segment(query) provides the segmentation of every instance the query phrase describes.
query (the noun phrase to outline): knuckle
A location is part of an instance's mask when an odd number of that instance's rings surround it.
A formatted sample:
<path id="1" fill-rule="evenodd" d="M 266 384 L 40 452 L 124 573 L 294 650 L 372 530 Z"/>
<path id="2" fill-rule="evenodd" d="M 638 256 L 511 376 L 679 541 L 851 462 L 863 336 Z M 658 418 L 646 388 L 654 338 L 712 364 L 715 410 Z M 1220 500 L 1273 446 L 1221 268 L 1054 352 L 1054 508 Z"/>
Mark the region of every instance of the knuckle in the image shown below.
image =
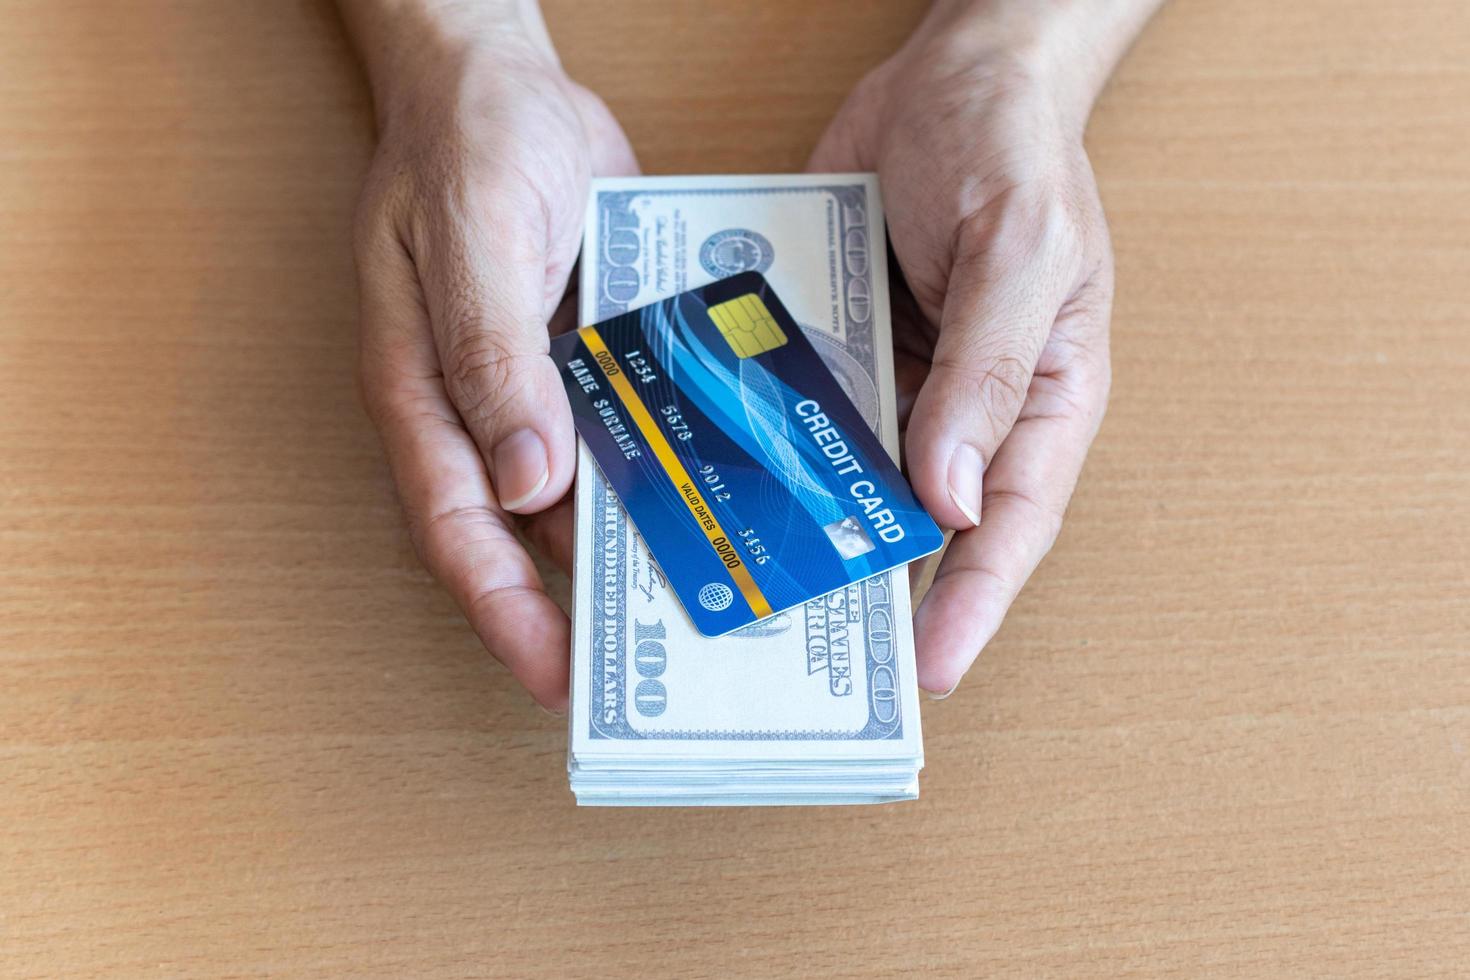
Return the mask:
<path id="1" fill-rule="evenodd" d="M 979 372 L 975 380 L 974 395 L 980 410 L 1000 428 L 1007 426 L 1019 412 L 1028 391 L 1031 373 L 1030 365 L 1015 355 L 1002 355 L 988 361 Z"/>
<path id="2" fill-rule="evenodd" d="M 1075 345 L 1055 358 L 1063 363 L 1051 373 L 1043 376 L 1048 386 L 1048 398 L 1059 406 L 1059 414 L 1091 421 L 1095 425 L 1100 423 L 1108 403 L 1111 389 L 1112 369 L 1106 349 L 1098 351 Z"/>
<path id="3" fill-rule="evenodd" d="M 956 266 L 971 268 L 998 282 L 1027 270 L 1052 277 L 1073 279 L 1088 255 L 1101 255 L 1105 246 L 1098 233 L 1096 208 L 1088 205 L 1089 196 L 1066 177 L 1043 174 L 998 190 L 985 204 L 962 217 L 956 227 L 952 248 Z"/>
<path id="4" fill-rule="evenodd" d="M 434 576 L 453 591 L 458 587 L 471 593 L 476 589 L 473 584 L 459 581 L 468 566 L 482 567 L 483 563 L 465 563 L 460 557 L 472 551 L 481 551 L 503 544 L 512 534 L 497 514 L 489 506 L 473 504 L 457 506 L 428 515 L 409 512 L 406 517 L 410 538 L 421 560 Z"/>
<path id="5" fill-rule="evenodd" d="M 465 594 L 464 605 L 466 614 L 473 622 L 488 621 L 493 622 L 500 618 L 494 615 L 497 607 L 507 602 L 514 603 L 539 596 L 538 590 L 528 585 L 502 582 L 490 582 L 475 586 Z M 492 643 L 487 645 L 488 652 L 502 660 L 503 647 L 491 637 Z"/>
<path id="6" fill-rule="evenodd" d="M 1003 353 L 987 360 L 979 375 L 978 387 L 982 397 L 998 406 L 1019 405 L 1024 399 L 1028 390 L 1032 372 L 1031 360 L 1014 353 Z"/>
<path id="7" fill-rule="evenodd" d="M 487 387 L 497 387 L 506 379 L 510 358 L 508 352 L 483 329 L 477 316 L 469 314 L 449 330 L 451 339 L 445 352 L 444 366 L 447 381 L 453 391 L 476 392 Z"/>
<path id="8" fill-rule="evenodd" d="M 433 546 L 444 543 L 454 543 L 452 538 L 462 538 L 467 528 L 489 523 L 493 516 L 486 507 L 478 505 L 463 505 L 426 516 L 411 514 L 407 517 L 409 529 L 417 544 L 427 552 L 437 554 L 439 550 Z"/>
<path id="9" fill-rule="evenodd" d="M 1008 576 L 984 559 L 971 563 L 954 565 L 947 568 L 942 567 L 935 575 L 934 586 L 944 582 L 959 583 L 963 581 L 978 602 L 999 602 L 1006 605 L 1019 590 L 1019 586 L 1012 583 Z"/>
<path id="10" fill-rule="evenodd" d="M 1000 224 L 996 217 L 1004 210 L 1003 195 L 991 201 L 987 206 L 969 211 L 960 218 L 955 228 L 951 249 L 956 269 L 974 267 L 983 271 L 995 253 L 994 245 L 999 233 Z"/>
<path id="11" fill-rule="evenodd" d="M 377 428 L 386 435 L 401 433 L 422 434 L 425 430 L 446 423 L 445 416 L 431 396 L 409 392 L 390 387 L 381 389 L 373 389 L 367 396 L 366 403 L 369 416 Z"/>
<path id="12" fill-rule="evenodd" d="M 444 365 L 446 381 L 456 405 L 468 421 L 481 422 L 496 415 L 504 406 L 517 398 L 524 386 L 524 368 L 527 357 L 540 356 L 510 351 L 491 334 L 483 330 L 467 330 L 458 333 L 446 352 Z"/>
<path id="13" fill-rule="evenodd" d="M 1018 352 L 1008 351 L 988 356 L 971 357 L 950 355 L 936 359 L 935 365 L 950 375 L 950 379 L 959 389 L 962 402 L 966 408 L 977 408 L 999 427 L 1009 423 L 1017 414 L 1027 395 L 1032 377 L 1032 361 Z"/>

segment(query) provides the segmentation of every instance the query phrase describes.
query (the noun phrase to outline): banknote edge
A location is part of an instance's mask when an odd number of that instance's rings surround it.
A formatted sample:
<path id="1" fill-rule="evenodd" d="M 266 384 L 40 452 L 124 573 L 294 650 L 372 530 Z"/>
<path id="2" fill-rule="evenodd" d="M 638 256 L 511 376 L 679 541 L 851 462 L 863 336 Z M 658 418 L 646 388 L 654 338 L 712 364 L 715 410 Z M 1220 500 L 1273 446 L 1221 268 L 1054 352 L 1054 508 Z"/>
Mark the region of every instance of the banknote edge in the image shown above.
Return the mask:
<path id="1" fill-rule="evenodd" d="M 586 206 L 582 260 L 579 281 L 581 322 L 596 322 L 621 311 L 597 308 L 596 263 L 588 259 L 598 248 L 600 198 L 605 192 L 670 193 L 693 190 L 717 193 L 786 193 L 827 188 L 835 191 L 861 183 L 866 199 L 873 317 L 871 347 L 880 406 L 895 406 L 886 220 L 879 183 L 873 174 L 844 174 L 697 175 L 663 178 L 609 178 L 594 180 Z M 895 741 L 914 746 L 922 766 L 922 745 L 917 685 L 911 662 L 894 670 L 900 696 L 893 729 L 877 736 L 863 734 L 872 726 L 873 710 L 870 702 L 869 721 L 862 729 L 812 730 L 735 730 L 703 729 L 642 732 L 625 724 L 627 732 L 604 733 L 593 716 L 591 684 L 594 673 L 593 656 L 574 656 L 572 735 L 577 742 L 584 737 L 630 742 L 651 740 L 664 743 L 694 739 L 721 742 L 785 743 L 814 741 Z M 894 649 L 912 648 L 911 610 L 908 605 L 908 570 L 899 568 L 859 584 L 883 579 L 892 597 L 888 616 L 894 628 Z M 597 505 L 598 480 L 578 480 L 575 495 L 575 522 L 586 520 Z M 897 413 L 881 412 L 880 440 L 897 461 Z M 574 622 L 590 622 L 596 589 L 574 589 Z M 579 441 L 579 465 L 595 465 L 590 453 Z M 578 635 L 574 641 L 590 652 L 595 643 Z M 752 182 L 776 183 L 783 186 L 752 187 Z"/>

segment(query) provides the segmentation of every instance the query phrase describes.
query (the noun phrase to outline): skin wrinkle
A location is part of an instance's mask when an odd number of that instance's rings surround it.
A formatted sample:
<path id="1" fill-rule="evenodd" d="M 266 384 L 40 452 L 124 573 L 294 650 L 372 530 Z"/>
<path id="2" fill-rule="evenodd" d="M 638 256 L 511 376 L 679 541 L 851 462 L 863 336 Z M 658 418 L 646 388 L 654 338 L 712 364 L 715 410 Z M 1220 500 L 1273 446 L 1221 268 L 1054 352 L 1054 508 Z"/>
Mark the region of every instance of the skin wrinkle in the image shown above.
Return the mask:
<path id="1" fill-rule="evenodd" d="M 489 525 L 506 533 L 510 533 L 496 513 L 484 505 L 458 505 L 431 515 L 421 522 L 410 521 L 410 534 L 419 540 L 430 541 L 440 526 L 452 525 L 458 529 L 462 525 Z"/>
<path id="2" fill-rule="evenodd" d="M 539 602 L 552 602 L 545 593 L 538 576 L 535 586 L 515 584 L 494 585 L 488 586 L 471 594 L 467 601 L 468 614 L 472 622 L 482 619 L 481 610 L 488 606 L 492 608 L 510 601 L 521 599 L 533 599 Z M 481 637 L 489 645 L 495 644 L 495 637 Z M 496 616 L 495 612 L 491 611 L 486 616 Z M 492 645 L 491 653 L 495 652 Z"/>
<path id="3" fill-rule="evenodd" d="M 530 371 L 516 371 L 513 366 L 524 358 L 535 358 L 537 368 L 544 354 L 522 353 L 506 353 L 491 345 L 476 347 L 480 353 L 462 355 L 452 362 L 456 365 L 450 383 L 451 390 L 460 394 L 455 400 L 461 417 L 474 426 L 494 418 L 506 404 L 520 399 L 534 385 Z M 467 334 L 466 343 L 480 345 L 484 338 Z"/>
<path id="4" fill-rule="evenodd" d="M 1019 413 L 1030 387 L 1033 361 L 1015 355 L 1007 354 L 991 358 L 978 365 L 962 360 L 936 358 L 931 369 L 945 372 L 950 399 L 962 402 L 977 403 L 981 406 L 981 415 L 989 421 L 999 435 L 1008 430 Z M 982 460 L 987 466 L 989 461 L 981 450 Z"/>
<path id="5" fill-rule="evenodd" d="M 1077 385 L 1071 382 L 1065 374 L 1046 374 L 1034 375 L 1021 411 L 1017 421 L 1040 420 L 1064 422 L 1072 418 L 1089 418 L 1098 410 L 1082 400 L 1077 396 Z"/>
<path id="6" fill-rule="evenodd" d="M 453 531 L 453 545 L 441 544 L 437 538 L 430 539 L 425 549 L 429 555 L 437 555 L 445 563 L 435 571 L 461 590 L 460 604 L 472 624 L 481 621 L 483 608 L 490 600 L 537 595 L 554 606 L 544 593 L 544 586 L 531 560 L 519 546 L 512 531 L 506 526 L 493 522 L 493 517 L 476 518 L 471 514 L 441 524 L 447 531 Z M 487 552 L 492 560 L 484 560 Z"/>
<path id="7" fill-rule="evenodd" d="M 1107 319 L 1110 314 L 1107 307 L 1085 309 L 1073 308 L 1064 311 L 1059 317 L 1051 335 L 1039 358 L 1036 373 L 1038 377 L 1056 378 L 1065 381 L 1071 387 L 1090 382 L 1103 385 L 1104 402 L 1110 382 L 1110 368 L 1106 335 L 1099 339 L 1086 337 L 1086 324 Z"/>

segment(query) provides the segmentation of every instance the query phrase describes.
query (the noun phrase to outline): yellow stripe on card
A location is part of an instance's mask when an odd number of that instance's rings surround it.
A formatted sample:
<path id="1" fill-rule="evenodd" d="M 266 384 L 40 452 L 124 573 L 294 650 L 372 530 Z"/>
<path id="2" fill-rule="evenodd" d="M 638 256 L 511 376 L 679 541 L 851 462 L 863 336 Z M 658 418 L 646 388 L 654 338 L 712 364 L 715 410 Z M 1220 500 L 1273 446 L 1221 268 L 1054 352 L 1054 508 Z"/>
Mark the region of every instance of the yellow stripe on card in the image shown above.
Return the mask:
<path id="1" fill-rule="evenodd" d="M 580 328 L 579 334 L 629 415 L 650 446 L 657 460 L 727 569 L 733 581 L 757 617 L 764 618 L 773 614 L 772 608 L 736 551 L 736 545 L 725 533 L 694 482 L 606 344 L 594 325 Z"/>

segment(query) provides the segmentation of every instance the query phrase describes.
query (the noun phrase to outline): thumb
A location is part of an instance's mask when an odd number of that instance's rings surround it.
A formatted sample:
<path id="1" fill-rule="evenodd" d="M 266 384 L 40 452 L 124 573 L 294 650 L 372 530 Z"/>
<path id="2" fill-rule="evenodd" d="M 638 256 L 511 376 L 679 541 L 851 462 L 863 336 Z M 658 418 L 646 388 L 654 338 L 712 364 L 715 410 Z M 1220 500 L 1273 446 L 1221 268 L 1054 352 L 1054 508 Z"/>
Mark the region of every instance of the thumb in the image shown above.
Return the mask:
<path id="1" fill-rule="evenodd" d="M 1074 278 L 1069 257 L 1050 245 L 1045 229 L 1018 231 L 1012 218 L 993 216 L 982 210 L 964 224 L 959 234 L 930 373 L 916 399 L 907 432 L 906 454 L 911 482 L 922 501 L 939 523 L 956 530 L 976 526 L 981 522 L 982 477 L 1020 413 L 1048 335 Z"/>
<path id="2" fill-rule="evenodd" d="M 432 233 L 417 257 L 443 375 L 445 388 L 485 462 L 497 502 L 505 511 L 536 513 L 559 500 L 569 488 L 575 467 L 574 428 L 561 379 L 549 356 L 547 258 L 544 231 L 538 233 L 513 198 L 504 197 L 472 211 L 476 218 L 450 218 Z"/>

